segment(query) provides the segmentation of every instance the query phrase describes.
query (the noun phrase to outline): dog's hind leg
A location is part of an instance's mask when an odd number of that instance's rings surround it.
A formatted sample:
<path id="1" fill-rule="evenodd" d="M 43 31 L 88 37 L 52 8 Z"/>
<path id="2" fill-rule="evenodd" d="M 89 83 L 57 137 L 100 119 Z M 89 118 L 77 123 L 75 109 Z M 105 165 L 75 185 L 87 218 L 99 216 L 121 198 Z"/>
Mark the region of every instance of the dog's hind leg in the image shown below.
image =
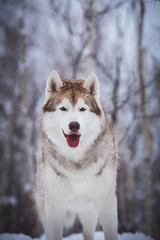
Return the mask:
<path id="1" fill-rule="evenodd" d="M 92 207 L 87 210 L 87 211 L 79 213 L 79 217 L 82 224 L 83 230 L 83 234 L 84 240 L 94 240 L 94 233 L 96 226 L 98 218 L 98 215 L 96 209 L 93 207 Z"/>

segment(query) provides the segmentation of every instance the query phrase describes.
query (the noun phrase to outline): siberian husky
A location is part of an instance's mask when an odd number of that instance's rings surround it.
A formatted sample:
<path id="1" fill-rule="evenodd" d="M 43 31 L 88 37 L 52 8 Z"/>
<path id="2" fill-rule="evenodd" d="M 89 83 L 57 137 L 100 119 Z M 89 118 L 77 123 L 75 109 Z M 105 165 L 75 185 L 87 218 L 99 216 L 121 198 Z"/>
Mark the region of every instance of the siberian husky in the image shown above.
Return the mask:
<path id="1" fill-rule="evenodd" d="M 38 197 L 39 212 L 42 218 L 47 240 L 61 240 L 63 237 L 63 228 L 65 224 L 73 224 L 75 215 L 78 215 L 83 227 L 83 235 L 85 240 L 93 240 L 98 218 L 102 225 L 106 240 L 117 240 L 117 202 L 116 195 L 117 155 L 116 145 L 113 133 L 110 125 L 101 103 L 100 96 L 99 83 L 97 77 L 94 73 L 90 74 L 86 80 L 61 80 L 57 71 L 52 71 L 48 78 L 46 86 L 46 99 L 42 109 L 40 120 L 40 130 L 41 128 L 38 154 L 37 175 Z"/>

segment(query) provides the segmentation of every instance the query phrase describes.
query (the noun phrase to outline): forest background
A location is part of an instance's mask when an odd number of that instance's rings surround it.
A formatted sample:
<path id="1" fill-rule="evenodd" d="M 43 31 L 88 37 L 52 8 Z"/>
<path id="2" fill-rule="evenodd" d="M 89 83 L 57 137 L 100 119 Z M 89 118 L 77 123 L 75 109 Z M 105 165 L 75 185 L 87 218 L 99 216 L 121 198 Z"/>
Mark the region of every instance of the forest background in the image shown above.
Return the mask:
<path id="1" fill-rule="evenodd" d="M 160 90 L 160 1 L 152 0 L 67 0 L 34 0 L 0 0 L 0 233 L 4 232 L 17 233 L 21 232 L 34 237 L 39 236 L 43 231 L 40 223 L 35 205 L 36 149 L 37 145 L 39 124 L 38 117 L 44 98 L 44 89 L 49 72 L 53 69 L 57 70 L 62 78 L 77 79 L 85 79 L 90 72 L 95 72 L 100 80 L 102 101 L 116 134 L 119 147 L 120 162 L 119 166 L 117 190 L 118 200 L 119 232 L 133 232 L 140 231 L 150 235 L 156 239 L 160 238 L 160 183 Z M 71 231 L 76 232 L 81 229 L 78 221 Z"/>

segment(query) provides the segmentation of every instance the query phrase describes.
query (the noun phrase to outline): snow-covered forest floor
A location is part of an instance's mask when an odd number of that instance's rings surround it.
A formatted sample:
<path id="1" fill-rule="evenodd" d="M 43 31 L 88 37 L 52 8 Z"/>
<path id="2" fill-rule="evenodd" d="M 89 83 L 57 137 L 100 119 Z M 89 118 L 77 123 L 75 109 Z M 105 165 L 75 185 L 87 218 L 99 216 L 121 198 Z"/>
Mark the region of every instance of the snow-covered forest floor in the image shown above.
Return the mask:
<path id="1" fill-rule="evenodd" d="M 5 233 L 0 235 L 0 240 L 46 240 L 45 235 L 43 235 L 39 238 L 34 238 L 34 239 L 30 237 L 23 234 L 9 234 Z M 127 233 L 119 234 L 118 236 L 118 240 L 154 240 L 154 239 L 148 236 L 146 236 L 142 233 L 138 233 L 138 232 L 134 234 L 132 233 Z M 65 238 L 63 239 L 66 240 L 83 240 L 83 238 L 82 234 L 72 234 L 72 235 Z M 103 232 L 96 232 L 95 235 L 95 240 L 104 240 L 104 237 Z"/>

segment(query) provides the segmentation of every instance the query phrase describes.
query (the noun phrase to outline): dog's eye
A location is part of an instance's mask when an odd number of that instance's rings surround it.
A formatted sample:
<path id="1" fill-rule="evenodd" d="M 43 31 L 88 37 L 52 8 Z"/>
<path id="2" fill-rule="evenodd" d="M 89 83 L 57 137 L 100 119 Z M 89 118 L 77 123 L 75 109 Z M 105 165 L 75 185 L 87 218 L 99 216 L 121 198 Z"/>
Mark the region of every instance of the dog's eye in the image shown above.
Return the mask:
<path id="1" fill-rule="evenodd" d="M 84 107 L 80 108 L 81 113 L 82 112 L 86 111 L 86 108 L 82 108 Z"/>
<path id="2" fill-rule="evenodd" d="M 66 111 L 68 110 L 64 107 L 61 107 L 60 110 L 62 111 Z"/>

